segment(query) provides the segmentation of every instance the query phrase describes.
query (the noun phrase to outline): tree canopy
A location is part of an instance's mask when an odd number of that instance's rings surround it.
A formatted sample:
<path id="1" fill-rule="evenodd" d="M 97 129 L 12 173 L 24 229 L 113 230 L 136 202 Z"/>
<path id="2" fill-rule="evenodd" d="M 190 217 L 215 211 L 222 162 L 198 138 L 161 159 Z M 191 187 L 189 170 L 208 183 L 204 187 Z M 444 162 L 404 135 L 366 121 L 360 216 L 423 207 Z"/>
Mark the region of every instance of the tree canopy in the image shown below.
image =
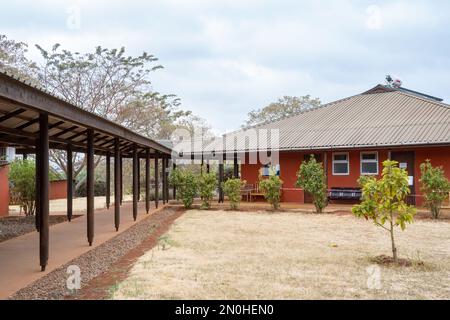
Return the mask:
<path id="1" fill-rule="evenodd" d="M 309 95 L 295 97 L 297 96 L 285 96 L 270 104 L 260 109 L 253 110 L 248 113 L 248 118 L 245 122 L 244 127 L 249 126 L 260 124 L 265 122 L 277 120 L 285 117 L 294 115 L 307 110 L 315 108 L 321 105 L 321 102 L 319 98 L 313 98 Z"/>

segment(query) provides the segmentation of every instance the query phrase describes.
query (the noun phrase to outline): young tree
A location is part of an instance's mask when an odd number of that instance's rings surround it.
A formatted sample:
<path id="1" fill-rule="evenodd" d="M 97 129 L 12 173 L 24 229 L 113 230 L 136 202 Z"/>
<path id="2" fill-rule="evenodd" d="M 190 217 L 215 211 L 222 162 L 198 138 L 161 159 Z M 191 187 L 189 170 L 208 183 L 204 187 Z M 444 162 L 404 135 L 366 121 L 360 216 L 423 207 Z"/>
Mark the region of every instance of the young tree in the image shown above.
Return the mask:
<path id="1" fill-rule="evenodd" d="M 267 179 L 261 180 L 259 184 L 261 190 L 264 194 L 264 196 L 266 199 L 272 206 L 274 210 L 278 210 L 280 206 L 281 190 L 283 182 L 278 176 L 274 175 L 272 176 L 271 176 Z"/>
<path id="2" fill-rule="evenodd" d="M 191 171 L 179 168 L 174 169 L 169 176 L 169 183 L 173 186 L 177 187 L 177 199 L 181 199 L 185 208 L 187 209 L 191 208 L 193 203 L 194 199 L 198 192 L 198 181 L 197 176 L 192 173 Z"/>
<path id="3" fill-rule="evenodd" d="M 224 194 L 228 196 L 228 201 L 229 199 L 231 209 L 233 210 L 237 210 L 242 199 L 241 188 L 246 185 L 246 181 L 235 178 L 231 178 L 222 183 Z"/>
<path id="4" fill-rule="evenodd" d="M 11 194 L 15 195 L 16 200 L 20 203 L 17 203 L 24 209 L 25 215 L 29 216 L 34 215 L 35 211 L 35 165 L 34 161 L 30 160 L 14 160 L 10 165 L 9 178 L 11 185 Z"/>
<path id="5" fill-rule="evenodd" d="M 312 154 L 310 160 L 302 163 L 297 173 L 297 180 L 296 185 L 312 195 L 314 204 L 316 209 L 316 213 L 322 213 L 327 204 L 327 195 L 326 197 L 327 190 L 326 179 L 324 169 L 321 163 L 318 163 Z"/>
<path id="6" fill-rule="evenodd" d="M 392 251 L 394 263 L 398 263 L 398 256 L 394 234 L 395 227 L 400 227 L 403 231 L 406 227 L 406 223 L 412 223 L 416 211 L 414 207 L 407 204 L 405 200 L 410 192 L 408 180 L 408 175 L 406 171 L 398 167 L 398 162 L 390 160 L 385 160 L 383 164 L 382 178 L 378 180 L 374 177 L 362 176 L 359 181 L 362 188 L 362 203 L 353 207 L 352 211 L 355 216 L 373 220 L 374 224 L 389 232 L 391 239 Z"/>
<path id="7" fill-rule="evenodd" d="M 248 114 L 248 118 L 243 126 L 251 126 L 270 121 L 278 120 L 279 119 L 296 114 L 303 111 L 318 107 L 321 105 L 320 99 L 316 98 L 314 99 L 309 95 L 297 97 L 293 96 L 285 96 L 272 103 L 265 107 L 260 109 L 250 111 Z"/>
<path id="8" fill-rule="evenodd" d="M 424 194 L 425 202 L 428 208 L 430 208 L 433 219 L 438 219 L 441 209 L 443 201 L 449 196 L 450 188 L 450 182 L 446 177 L 444 171 L 441 167 L 433 167 L 429 159 L 425 161 L 427 162 L 420 164 L 421 176 L 420 182 L 422 183 L 421 190 Z"/>
<path id="9" fill-rule="evenodd" d="M 201 207 L 205 209 L 209 209 L 210 208 L 213 197 L 218 184 L 216 174 L 211 172 L 212 173 L 201 173 L 198 177 L 198 183 L 199 193 L 202 200 L 202 204 Z"/>

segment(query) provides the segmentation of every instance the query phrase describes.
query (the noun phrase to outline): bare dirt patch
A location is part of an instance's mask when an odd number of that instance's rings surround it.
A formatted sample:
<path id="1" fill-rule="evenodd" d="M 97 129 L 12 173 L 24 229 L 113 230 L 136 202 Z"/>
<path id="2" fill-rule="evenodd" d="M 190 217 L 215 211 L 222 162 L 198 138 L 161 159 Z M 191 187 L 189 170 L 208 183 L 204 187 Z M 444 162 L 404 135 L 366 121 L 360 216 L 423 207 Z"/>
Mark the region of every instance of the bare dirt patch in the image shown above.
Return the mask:
<path id="1" fill-rule="evenodd" d="M 190 210 L 177 221 L 166 235 L 168 246 L 165 250 L 158 246 L 144 254 L 134 265 L 125 281 L 113 286 L 111 297 L 115 299 L 450 299 L 450 224 L 443 222 L 418 221 L 403 232 L 397 232 L 397 242 L 400 258 L 420 263 L 412 263 L 409 267 L 380 265 L 372 260 L 379 255 L 390 256 L 390 240 L 385 231 L 363 220 L 359 220 L 349 215 L 286 213 L 211 211 Z M 368 285 L 375 265 L 380 271 L 380 286 L 374 289 Z"/>

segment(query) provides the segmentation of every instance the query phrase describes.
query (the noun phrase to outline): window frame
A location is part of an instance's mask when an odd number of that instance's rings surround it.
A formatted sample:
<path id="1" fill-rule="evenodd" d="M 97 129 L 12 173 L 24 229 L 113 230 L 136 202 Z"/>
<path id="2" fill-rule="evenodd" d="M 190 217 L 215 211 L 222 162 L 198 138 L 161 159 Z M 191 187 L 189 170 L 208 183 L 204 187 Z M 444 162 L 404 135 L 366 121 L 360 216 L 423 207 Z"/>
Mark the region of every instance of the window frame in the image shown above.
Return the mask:
<path id="1" fill-rule="evenodd" d="M 379 155 L 378 151 L 363 151 L 365 152 L 360 152 L 360 173 L 361 175 L 370 176 L 374 176 L 379 175 Z M 363 163 L 376 163 L 376 169 L 377 169 L 376 173 L 364 173 L 363 170 Z M 376 160 L 363 160 L 363 155 L 365 155 L 366 154 L 375 154 L 376 156 Z"/>
<path id="2" fill-rule="evenodd" d="M 346 176 L 350 175 L 350 159 L 349 152 L 333 152 L 332 155 L 332 175 L 335 176 Z M 335 170 L 335 163 L 342 164 L 344 163 L 347 164 L 347 173 L 336 173 Z M 335 155 L 346 155 L 347 159 L 348 160 L 335 160 Z"/>

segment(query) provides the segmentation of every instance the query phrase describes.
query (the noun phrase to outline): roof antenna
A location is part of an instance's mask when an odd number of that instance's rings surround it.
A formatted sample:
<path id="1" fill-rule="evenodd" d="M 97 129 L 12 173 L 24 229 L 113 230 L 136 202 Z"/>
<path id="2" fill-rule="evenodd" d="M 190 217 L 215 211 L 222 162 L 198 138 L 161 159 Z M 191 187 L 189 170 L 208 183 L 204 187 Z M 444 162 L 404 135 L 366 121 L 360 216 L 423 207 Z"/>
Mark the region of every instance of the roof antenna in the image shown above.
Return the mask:
<path id="1" fill-rule="evenodd" d="M 390 75 L 387 75 L 386 78 L 386 82 L 389 87 L 398 89 L 399 88 L 402 86 L 402 81 L 398 78 L 394 78 Z"/>

